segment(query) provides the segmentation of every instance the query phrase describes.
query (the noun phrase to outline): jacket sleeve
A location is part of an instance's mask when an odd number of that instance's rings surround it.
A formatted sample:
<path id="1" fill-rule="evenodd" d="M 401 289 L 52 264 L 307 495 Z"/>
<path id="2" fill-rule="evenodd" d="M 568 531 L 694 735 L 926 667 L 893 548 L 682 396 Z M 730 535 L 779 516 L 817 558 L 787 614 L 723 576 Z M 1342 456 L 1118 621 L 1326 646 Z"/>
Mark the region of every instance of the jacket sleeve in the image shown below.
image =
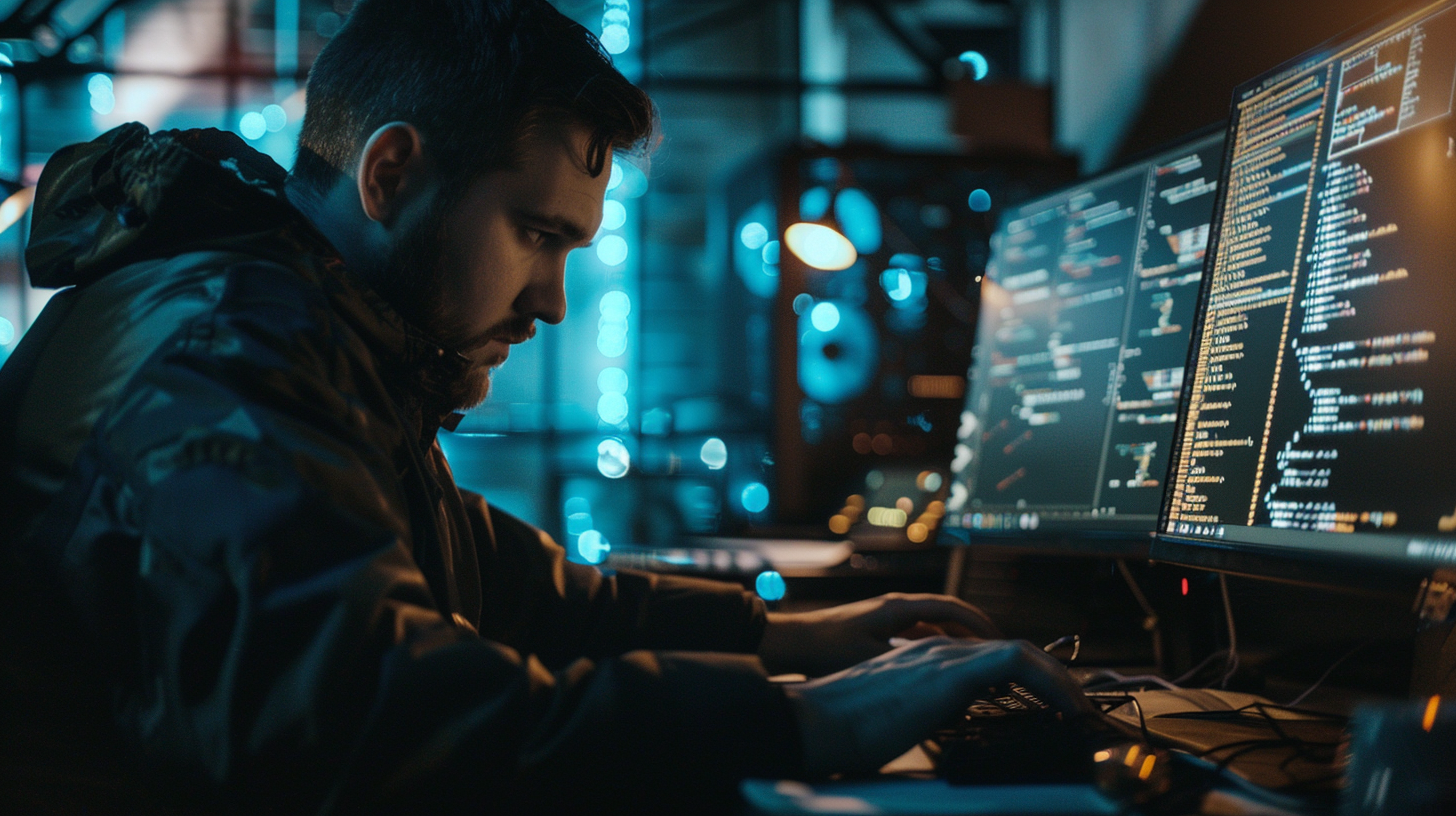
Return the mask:
<path id="1" fill-rule="evenodd" d="M 94 633 L 100 672 L 114 681 L 120 727 L 145 763 L 195 810 L 201 798 L 253 810 L 438 812 L 539 806 L 586 797 L 723 793 L 745 775 L 792 775 L 801 762 L 788 702 L 752 656 L 634 651 L 638 646 L 726 645 L 736 637 L 746 644 L 751 622 L 729 626 L 727 640 L 683 638 L 665 621 L 677 591 L 634 589 L 581 574 L 559 584 L 563 594 L 513 620 L 530 634 L 515 641 L 547 649 L 557 633 L 591 644 L 594 658 L 547 660 L 456 626 L 440 614 L 412 553 L 394 468 L 383 446 L 371 443 L 370 394 L 339 391 L 334 341 L 317 337 L 317 316 L 273 293 L 267 273 L 248 295 L 248 272 L 239 271 L 217 312 L 192 322 L 146 362 L 95 429 L 61 498 L 49 508 L 37 539 L 80 620 Z M 741 597 L 720 605 L 747 622 L 755 613 Z M 536 610 L 556 619 L 538 629 L 528 619 Z M 691 602 L 700 611 L 721 602 Z M 643 613 L 646 626 L 626 622 Z"/>
<path id="2" fill-rule="evenodd" d="M 628 570 L 607 571 L 566 561 L 564 549 L 543 531 L 487 504 L 479 495 L 461 489 L 481 558 L 485 605 L 482 611 L 482 634 L 536 655 L 551 665 L 582 655 L 604 657 L 638 649 L 755 653 L 766 623 L 765 603 L 736 584 Z"/>

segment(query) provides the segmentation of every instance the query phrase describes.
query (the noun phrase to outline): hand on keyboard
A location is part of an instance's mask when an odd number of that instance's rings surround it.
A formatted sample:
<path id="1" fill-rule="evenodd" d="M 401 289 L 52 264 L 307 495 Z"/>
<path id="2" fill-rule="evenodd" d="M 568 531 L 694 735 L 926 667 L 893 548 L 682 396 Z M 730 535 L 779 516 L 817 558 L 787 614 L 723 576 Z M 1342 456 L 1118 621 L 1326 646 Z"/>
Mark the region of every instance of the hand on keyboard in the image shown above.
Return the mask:
<path id="1" fill-rule="evenodd" d="M 797 714 L 805 752 L 806 770 L 814 776 L 838 772 L 873 772 L 958 714 L 987 687 L 1017 682 L 1053 708 L 1070 713 L 1092 713 L 1094 708 L 1060 662 L 1026 641 L 969 641 L 939 637 L 929 638 L 896 649 L 832 675 L 784 687 Z"/>

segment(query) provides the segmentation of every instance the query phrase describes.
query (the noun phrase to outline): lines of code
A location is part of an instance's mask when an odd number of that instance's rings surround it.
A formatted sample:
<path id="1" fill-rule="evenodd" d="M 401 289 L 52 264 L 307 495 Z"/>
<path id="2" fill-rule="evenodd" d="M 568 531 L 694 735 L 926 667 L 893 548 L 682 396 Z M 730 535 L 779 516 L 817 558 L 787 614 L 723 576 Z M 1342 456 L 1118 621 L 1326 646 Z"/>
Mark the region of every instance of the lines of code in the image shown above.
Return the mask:
<path id="1" fill-rule="evenodd" d="M 948 524 L 975 529 L 1035 529 L 1045 526 L 1131 525 L 1151 530 L 1161 501 L 1216 191 L 1224 138 L 1219 133 L 1016 210 L 993 240 L 993 255 L 983 287 L 976 360 L 956 453 Z"/>
<path id="2" fill-rule="evenodd" d="M 1448 533 L 1456 531 L 1456 482 L 1442 452 L 1456 449 L 1456 390 L 1448 380 L 1456 360 L 1456 228 L 1456 135 L 1450 114 L 1456 79 L 1456 14 L 1447 9 L 1378 35 L 1282 81 L 1258 88 L 1238 101 L 1230 169 L 1188 405 L 1179 443 L 1166 532 L 1221 537 L 1229 525 L 1318 533 Z"/>

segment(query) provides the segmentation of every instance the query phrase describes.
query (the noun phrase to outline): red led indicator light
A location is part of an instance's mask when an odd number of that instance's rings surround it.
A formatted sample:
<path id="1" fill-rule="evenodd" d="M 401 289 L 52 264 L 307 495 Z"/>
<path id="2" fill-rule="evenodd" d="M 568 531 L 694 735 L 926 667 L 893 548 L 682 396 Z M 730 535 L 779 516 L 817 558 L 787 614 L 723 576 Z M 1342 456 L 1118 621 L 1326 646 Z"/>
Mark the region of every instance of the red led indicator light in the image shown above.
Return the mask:
<path id="1" fill-rule="evenodd" d="M 1183 596 L 1187 596 L 1189 593 L 1189 583 L 1187 577 L 1181 579 L 1181 592 Z"/>

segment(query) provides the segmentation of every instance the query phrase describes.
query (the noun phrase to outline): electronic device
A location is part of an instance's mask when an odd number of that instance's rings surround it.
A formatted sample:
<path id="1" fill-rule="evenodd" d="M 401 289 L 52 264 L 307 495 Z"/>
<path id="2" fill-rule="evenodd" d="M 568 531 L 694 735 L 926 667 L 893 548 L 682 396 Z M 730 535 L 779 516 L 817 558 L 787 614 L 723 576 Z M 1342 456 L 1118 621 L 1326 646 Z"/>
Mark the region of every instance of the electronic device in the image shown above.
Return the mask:
<path id="1" fill-rule="evenodd" d="M 1148 158 L 1003 212 L 982 285 L 979 323 L 969 390 L 957 430 L 944 525 L 951 543 L 1010 537 L 1024 542 L 1104 538 L 1095 547 L 1123 546 L 1131 553 L 1145 553 L 1162 498 L 1223 149 L 1223 128 L 1193 136 Z"/>
<path id="2" fill-rule="evenodd" d="M 1451 116 L 1456 74 L 1456 3 L 1442 1 L 1299 58 L 1237 88 L 1208 252 L 1208 278 L 1198 310 L 1166 498 L 1152 555 L 1156 560 L 1290 580 L 1343 585 L 1404 581 L 1456 560 L 1456 381 L 1456 332 L 1452 329 L 1456 306 L 1456 123 Z"/>

